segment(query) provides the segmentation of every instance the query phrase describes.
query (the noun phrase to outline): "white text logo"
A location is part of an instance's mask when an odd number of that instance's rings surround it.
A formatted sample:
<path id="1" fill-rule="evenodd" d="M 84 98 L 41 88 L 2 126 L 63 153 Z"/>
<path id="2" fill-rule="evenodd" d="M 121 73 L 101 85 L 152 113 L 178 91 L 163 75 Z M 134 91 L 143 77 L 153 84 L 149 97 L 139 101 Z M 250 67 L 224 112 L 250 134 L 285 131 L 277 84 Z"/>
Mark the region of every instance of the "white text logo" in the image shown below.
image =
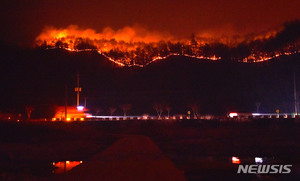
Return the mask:
<path id="1" fill-rule="evenodd" d="M 287 174 L 291 173 L 291 171 L 292 165 L 258 165 L 254 164 L 252 165 L 239 165 L 237 172 L 238 174 L 242 173 L 247 174 Z"/>

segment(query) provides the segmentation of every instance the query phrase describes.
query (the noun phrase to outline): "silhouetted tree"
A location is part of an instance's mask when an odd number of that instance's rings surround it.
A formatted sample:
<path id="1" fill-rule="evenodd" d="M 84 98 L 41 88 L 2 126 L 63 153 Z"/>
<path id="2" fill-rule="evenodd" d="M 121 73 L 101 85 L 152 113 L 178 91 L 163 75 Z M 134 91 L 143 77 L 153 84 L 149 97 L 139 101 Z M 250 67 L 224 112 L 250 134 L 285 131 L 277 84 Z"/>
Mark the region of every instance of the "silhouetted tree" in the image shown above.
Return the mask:
<path id="1" fill-rule="evenodd" d="M 218 57 L 222 57 L 222 60 L 228 61 L 231 60 L 231 56 L 230 52 L 229 47 L 221 43 L 215 43 L 217 44 L 213 44 L 212 46 L 214 54 Z"/>
<path id="2" fill-rule="evenodd" d="M 109 111 L 111 116 L 115 113 L 117 109 L 114 107 L 109 107 Z"/>
<path id="3" fill-rule="evenodd" d="M 259 112 L 259 108 L 261 104 L 262 103 L 258 102 L 256 104 L 256 112 L 258 113 Z"/>
<path id="4" fill-rule="evenodd" d="M 194 32 L 193 34 L 192 32 L 190 44 L 193 46 L 197 46 L 198 44 L 195 38 Z"/>
<path id="5" fill-rule="evenodd" d="M 168 105 L 165 105 L 165 108 L 167 112 L 168 118 L 170 117 L 170 112 L 172 108 Z"/>
<path id="6" fill-rule="evenodd" d="M 28 119 L 30 119 L 31 118 L 32 110 L 33 112 L 35 108 L 31 106 L 27 105 L 29 106 L 26 106 L 26 111 Z"/>
<path id="7" fill-rule="evenodd" d="M 189 106 L 192 110 L 193 114 L 193 115 L 195 118 L 198 117 L 198 113 L 200 106 L 197 104 L 193 104 Z"/>
<path id="8" fill-rule="evenodd" d="M 201 48 L 204 55 L 205 56 L 207 56 L 208 57 L 213 55 L 214 54 L 213 50 L 211 46 L 207 44 L 206 44 L 202 47 Z"/>
<path id="9" fill-rule="evenodd" d="M 122 104 L 124 105 L 120 105 L 120 107 L 122 110 L 124 114 L 124 116 L 127 116 L 127 113 L 131 108 L 132 107 L 131 104 Z"/>
<path id="10" fill-rule="evenodd" d="M 58 40 L 55 44 L 55 48 L 65 48 L 63 47 L 64 43 L 62 41 Z"/>
<path id="11" fill-rule="evenodd" d="M 158 44 L 159 55 L 163 57 L 169 55 L 169 52 L 167 43 L 163 41 L 160 41 Z"/>
<path id="12" fill-rule="evenodd" d="M 98 48 L 94 45 L 93 46 L 93 42 L 87 39 L 78 38 L 75 40 L 74 47 L 75 49 L 82 50 L 90 49 L 94 50 Z"/>
<path id="13" fill-rule="evenodd" d="M 95 111 L 96 116 L 100 115 L 98 114 L 104 111 L 100 108 L 96 108 Z"/>
<path id="14" fill-rule="evenodd" d="M 164 106 L 160 103 L 154 103 L 153 107 L 156 111 L 158 115 L 159 119 L 160 119 L 163 112 Z"/>

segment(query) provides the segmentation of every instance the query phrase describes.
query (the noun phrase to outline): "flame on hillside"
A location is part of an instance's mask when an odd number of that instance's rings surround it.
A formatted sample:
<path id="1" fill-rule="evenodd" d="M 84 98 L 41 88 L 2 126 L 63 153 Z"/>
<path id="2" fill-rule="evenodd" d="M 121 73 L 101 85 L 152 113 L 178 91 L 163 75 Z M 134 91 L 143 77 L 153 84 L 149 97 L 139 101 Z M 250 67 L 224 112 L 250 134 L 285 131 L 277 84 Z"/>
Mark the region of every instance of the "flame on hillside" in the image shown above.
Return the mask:
<path id="1" fill-rule="evenodd" d="M 154 43 L 163 40 L 168 41 L 172 41 L 173 37 L 167 33 L 149 32 L 144 29 L 140 27 L 125 27 L 116 31 L 109 27 L 104 28 L 102 32 L 98 33 L 92 29 L 81 29 L 75 25 L 71 25 L 66 28 L 62 28 L 58 29 L 53 27 L 46 27 L 40 35 L 36 38 L 36 42 L 40 45 L 45 42 L 49 45 L 54 46 L 59 41 L 67 44 L 69 48 L 73 49 L 81 41 L 85 41 L 95 46 L 99 49 L 103 49 L 106 51 L 112 49 L 112 48 L 131 49 L 135 46 L 140 43 Z"/>
<path id="2" fill-rule="evenodd" d="M 92 29 L 80 29 L 77 25 L 72 25 L 66 28 L 62 28 L 46 27 L 42 33 L 36 38 L 36 45 L 48 48 L 63 48 L 70 51 L 96 51 L 105 56 L 111 61 L 121 66 L 138 66 L 143 67 L 157 60 L 163 59 L 169 56 L 176 55 L 181 55 L 199 59 L 218 60 L 225 57 L 226 59 L 226 52 L 231 52 L 243 42 L 249 45 L 254 42 L 262 42 L 273 38 L 277 35 L 278 31 L 273 31 L 249 37 L 236 37 L 235 39 L 223 37 L 219 37 L 218 41 L 214 40 L 211 34 L 208 33 L 195 36 L 194 35 L 189 39 L 176 40 L 174 37 L 167 33 L 152 32 L 140 27 L 130 27 L 128 26 L 118 30 L 114 30 L 108 27 L 103 29 L 102 32 L 98 33 Z M 266 51 L 262 48 L 256 45 L 251 45 L 247 52 L 242 55 L 238 51 L 235 56 L 230 58 L 242 62 L 259 62 L 283 55 L 287 55 L 299 52 L 293 47 L 288 46 L 278 51 Z M 298 42 L 296 47 L 300 47 Z"/>

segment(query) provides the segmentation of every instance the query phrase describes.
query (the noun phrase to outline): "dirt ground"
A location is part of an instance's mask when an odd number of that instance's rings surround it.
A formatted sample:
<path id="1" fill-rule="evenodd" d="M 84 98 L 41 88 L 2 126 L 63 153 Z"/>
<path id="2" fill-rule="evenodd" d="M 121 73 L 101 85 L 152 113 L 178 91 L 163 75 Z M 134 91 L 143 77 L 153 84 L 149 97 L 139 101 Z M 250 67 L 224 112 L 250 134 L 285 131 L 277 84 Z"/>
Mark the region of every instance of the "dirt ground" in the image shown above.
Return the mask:
<path id="1" fill-rule="evenodd" d="M 187 120 L 178 122 L 148 121 L 144 122 L 138 121 L 114 122 L 74 122 L 70 123 L 58 122 L 0 122 L 0 176 L 2 180 L 50 180 L 75 176 L 79 178 L 78 173 L 84 178 L 89 178 L 82 173 L 104 177 L 109 180 L 125 178 L 121 180 L 145 177 L 156 180 L 170 178 L 176 178 L 180 180 L 205 180 L 240 179 L 256 180 L 256 176 L 244 176 L 236 175 L 236 166 L 229 161 L 232 156 L 237 156 L 242 158 L 259 156 L 275 158 L 282 163 L 300 165 L 300 145 L 299 141 L 300 131 L 300 124 L 290 120 L 258 120 L 248 123 L 223 123 L 216 120 L 209 120 L 195 121 Z M 83 164 L 62 175 L 53 175 L 52 161 L 83 160 Z M 108 170 L 114 170 L 116 174 L 108 174 Z M 123 166 L 128 169 L 118 170 Z M 277 177 L 282 180 L 282 175 Z M 299 176 L 295 175 L 291 179 Z"/>

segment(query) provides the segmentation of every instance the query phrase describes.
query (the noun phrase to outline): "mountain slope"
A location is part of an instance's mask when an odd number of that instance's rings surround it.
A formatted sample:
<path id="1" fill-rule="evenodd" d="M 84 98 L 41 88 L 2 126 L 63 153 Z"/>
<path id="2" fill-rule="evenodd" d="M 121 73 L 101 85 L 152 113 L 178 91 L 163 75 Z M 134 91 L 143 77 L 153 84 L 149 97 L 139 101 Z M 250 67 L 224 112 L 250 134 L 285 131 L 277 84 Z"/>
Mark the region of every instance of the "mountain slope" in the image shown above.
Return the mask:
<path id="1" fill-rule="evenodd" d="M 159 60 L 144 68 L 118 68 L 104 57 L 95 52 L 70 52 L 63 50 L 57 49 L 55 50 L 13 50 L 2 52 L 1 63 L 1 78 L 2 86 L 0 90 L 1 100 L 0 110 L 4 112 L 24 112 L 25 105 L 33 105 L 36 109 L 32 116 L 51 116 L 53 105 L 64 105 L 65 93 L 65 88 L 67 84 L 68 99 L 69 105 L 75 105 L 75 91 L 77 71 L 80 75 L 80 81 L 83 88 L 82 97 L 87 97 L 87 103 L 92 112 L 101 107 L 103 114 L 108 114 L 108 107 L 113 106 L 117 107 L 121 104 L 133 104 L 131 114 L 154 113 L 153 103 L 158 102 L 169 104 L 172 108 L 172 113 L 186 113 L 191 104 L 200 104 L 200 113 L 213 113 L 222 114 L 233 110 L 247 112 L 256 111 L 255 102 L 261 102 L 261 111 L 268 112 L 273 112 L 278 108 L 284 112 L 291 112 L 293 108 L 293 70 L 299 70 L 300 64 L 299 55 L 287 56 L 265 62 L 250 64 L 232 62 L 200 60 L 181 56 L 172 56 L 164 60 Z M 298 83 L 300 79 L 300 72 L 296 72 Z M 122 114 L 120 108 L 116 114 Z"/>

